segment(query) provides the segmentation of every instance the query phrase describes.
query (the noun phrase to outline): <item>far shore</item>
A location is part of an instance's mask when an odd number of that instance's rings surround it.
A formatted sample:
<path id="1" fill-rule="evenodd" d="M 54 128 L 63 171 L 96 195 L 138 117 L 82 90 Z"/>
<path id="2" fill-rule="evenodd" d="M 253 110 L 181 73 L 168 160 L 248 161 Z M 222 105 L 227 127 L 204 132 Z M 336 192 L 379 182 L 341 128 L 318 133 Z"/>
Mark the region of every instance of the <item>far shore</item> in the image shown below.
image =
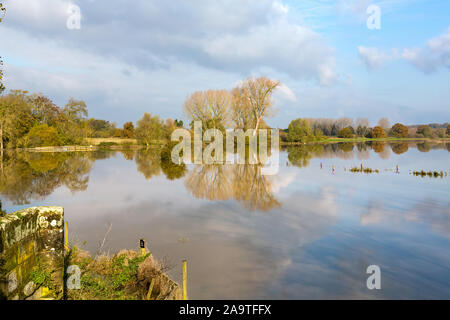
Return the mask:
<path id="1" fill-rule="evenodd" d="M 16 149 L 31 152 L 69 152 L 107 150 L 138 150 L 147 148 L 144 144 L 139 144 L 137 140 L 133 139 L 107 138 L 103 139 L 99 138 L 94 138 L 89 142 L 95 142 L 88 145 L 55 146 L 48 146 L 29 148 L 20 148 Z M 409 142 L 416 141 L 438 143 L 443 143 L 450 142 L 450 138 L 441 138 L 437 139 L 423 138 L 397 138 L 393 137 L 379 138 L 346 138 L 329 137 L 319 140 L 300 142 L 292 142 L 280 141 L 280 147 L 292 146 L 309 145 L 315 144 L 342 143 L 376 142 Z M 156 141 L 150 145 L 150 148 L 155 147 L 160 147 L 166 144 L 168 142 Z"/>

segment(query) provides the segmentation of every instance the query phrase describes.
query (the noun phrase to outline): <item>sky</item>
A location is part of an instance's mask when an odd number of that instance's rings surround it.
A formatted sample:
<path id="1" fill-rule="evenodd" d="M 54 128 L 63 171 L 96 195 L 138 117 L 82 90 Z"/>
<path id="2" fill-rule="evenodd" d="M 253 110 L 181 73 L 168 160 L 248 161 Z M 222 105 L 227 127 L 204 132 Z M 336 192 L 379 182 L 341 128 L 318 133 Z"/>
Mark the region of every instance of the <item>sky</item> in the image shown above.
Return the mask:
<path id="1" fill-rule="evenodd" d="M 62 107 L 70 97 L 86 101 L 90 116 L 122 124 L 127 121 L 137 121 L 146 111 L 167 118 L 187 120 L 182 110 L 185 98 L 195 91 L 211 89 L 233 89 L 243 78 L 265 76 L 281 81 L 281 85 L 274 95 L 277 113 L 266 121 L 273 127 L 286 128 L 291 120 L 302 117 L 353 117 L 367 117 L 374 126 L 381 117 L 388 117 L 391 121 L 412 124 L 450 121 L 450 0 L 387 0 L 381 1 L 359 0 L 288 0 L 185 0 L 135 0 L 3 0 L 7 12 L 0 26 L 0 54 L 4 62 L 4 83 L 8 89 L 22 89 L 46 95 Z"/>

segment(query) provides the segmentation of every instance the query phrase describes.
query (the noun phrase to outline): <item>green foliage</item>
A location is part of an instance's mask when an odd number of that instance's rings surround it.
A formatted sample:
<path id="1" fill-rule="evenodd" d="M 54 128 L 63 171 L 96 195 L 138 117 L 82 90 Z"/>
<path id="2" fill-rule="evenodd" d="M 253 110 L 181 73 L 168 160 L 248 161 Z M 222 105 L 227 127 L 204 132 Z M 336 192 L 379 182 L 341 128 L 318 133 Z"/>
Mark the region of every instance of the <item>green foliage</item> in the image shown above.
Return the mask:
<path id="1" fill-rule="evenodd" d="M 25 139 L 23 143 L 25 147 L 34 147 L 53 146 L 57 146 L 61 145 L 61 140 L 59 136 L 58 132 L 54 127 L 50 127 L 46 124 L 42 124 L 35 126 L 30 130 Z"/>
<path id="2" fill-rule="evenodd" d="M 173 180 L 182 178 L 185 174 L 187 170 L 185 163 L 177 164 L 172 161 L 171 154 L 173 147 L 177 145 L 177 142 L 172 141 L 165 145 L 161 152 L 161 168 L 163 172 L 169 180 Z M 184 155 L 180 154 L 180 158 Z"/>
<path id="3" fill-rule="evenodd" d="M 397 123 L 392 126 L 391 133 L 394 136 L 398 138 L 404 138 L 408 137 L 408 127 L 405 126 L 405 125 L 398 123 Z"/>
<path id="4" fill-rule="evenodd" d="M 378 126 L 377 126 L 372 129 L 371 136 L 373 138 L 384 138 L 386 137 L 386 133 L 384 129 L 382 127 Z"/>
<path id="5" fill-rule="evenodd" d="M 162 139 L 164 136 L 164 125 L 162 121 L 159 116 L 153 116 L 149 113 L 145 113 L 143 117 L 137 122 L 137 126 L 135 132 L 137 138 L 145 143 L 148 148 L 153 141 Z"/>
<path id="6" fill-rule="evenodd" d="M 5 88 L 2 82 L 3 76 L 3 71 L 0 69 L 0 95 L 5 89 Z M 6 9 L 3 5 L 4 4 L 0 3 L 0 22 L 1 22 L 3 18 L 3 14 L 5 13 Z M 3 62 L 0 58 L 0 68 L 3 64 Z"/>
<path id="7" fill-rule="evenodd" d="M 101 149 L 107 149 L 111 147 L 112 146 L 117 146 L 119 145 L 115 142 L 102 142 L 97 146 Z"/>
<path id="8" fill-rule="evenodd" d="M 111 268 L 112 282 L 112 286 L 114 290 L 119 290 L 124 288 L 126 284 L 135 279 L 138 270 L 139 264 L 143 262 L 150 254 L 143 256 L 137 256 L 127 260 L 125 255 L 115 256 L 112 260 Z"/>
<path id="9" fill-rule="evenodd" d="M 0 198 L 0 217 L 2 217 L 6 215 L 6 211 L 2 210 L 2 202 Z"/>
<path id="10" fill-rule="evenodd" d="M 306 119 L 299 119 L 301 118 L 294 120 L 289 124 L 288 131 L 288 140 L 291 142 L 305 142 L 305 141 L 313 139 L 313 134 L 312 129 L 309 123 Z"/>
<path id="11" fill-rule="evenodd" d="M 183 127 L 183 121 L 181 120 L 175 119 L 175 125 L 178 127 Z"/>
<path id="12" fill-rule="evenodd" d="M 134 124 L 131 122 L 126 122 L 123 127 L 122 136 L 125 138 L 134 138 L 135 136 L 135 131 Z"/>
<path id="13" fill-rule="evenodd" d="M 417 130 L 417 134 L 421 134 L 426 138 L 432 138 L 433 134 L 433 133 L 432 129 L 428 126 L 426 125 L 420 125 Z"/>
<path id="14" fill-rule="evenodd" d="M 341 129 L 338 134 L 338 137 L 343 138 L 350 138 L 354 137 L 354 132 L 352 127 L 347 127 L 342 129 Z"/>
<path id="15" fill-rule="evenodd" d="M 47 271 L 42 269 L 42 268 L 39 262 L 38 263 L 37 267 L 35 267 L 31 273 L 30 278 L 34 283 L 37 287 L 42 286 L 46 287 L 50 286 L 51 276 L 51 274 Z"/>

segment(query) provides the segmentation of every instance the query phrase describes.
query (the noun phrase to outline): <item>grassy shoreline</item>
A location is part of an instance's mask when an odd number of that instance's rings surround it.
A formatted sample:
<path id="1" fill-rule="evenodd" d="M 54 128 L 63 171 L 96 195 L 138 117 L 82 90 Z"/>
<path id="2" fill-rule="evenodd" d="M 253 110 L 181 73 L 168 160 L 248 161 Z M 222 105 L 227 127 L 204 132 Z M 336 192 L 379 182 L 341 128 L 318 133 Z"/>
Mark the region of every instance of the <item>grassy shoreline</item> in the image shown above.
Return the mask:
<path id="1" fill-rule="evenodd" d="M 137 140 L 133 139 L 119 139 L 115 138 L 111 139 L 108 138 L 104 141 L 100 141 L 104 139 L 97 139 L 96 144 L 63 146 L 51 146 L 28 148 L 19 148 L 17 149 L 32 152 L 62 152 L 85 151 L 110 150 L 122 150 L 131 149 L 135 150 L 145 148 L 147 147 L 143 144 L 139 144 Z M 279 141 L 280 146 L 286 146 L 307 145 L 316 144 L 339 143 L 350 143 L 373 142 L 409 142 L 416 141 L 438 143 L 450 143 L 450 138 L 398 138 L 394 137 L 378 138 L 362 138 L 364 137 L 350 138 L 327 137 L 322 139 L 302 142 L 295 142 Z M 158 146 L 160 147 L 166 145 L 169 141 L 156 141 L 150 145 L 151 147 Z"/>
<path id="2" fill-rule="evenodd" d="M 389 142 L 416 141 L 433 142 L 442 143 L 446 142 L 450 142 L 450 138 L 440 138 L 436 139 L 426 138 L 398 138 L 394 137 L 378 138 L 364 138 L 360 137 L 356 138 L 344 138 L 332 137 L 328 137 L 323 139 L 311 141 L 303 142 L 290 142 L 280 141 L 280 146 L 299 145 L 311 144 L 322 143 L 329 143 L 352 142 Z"/>

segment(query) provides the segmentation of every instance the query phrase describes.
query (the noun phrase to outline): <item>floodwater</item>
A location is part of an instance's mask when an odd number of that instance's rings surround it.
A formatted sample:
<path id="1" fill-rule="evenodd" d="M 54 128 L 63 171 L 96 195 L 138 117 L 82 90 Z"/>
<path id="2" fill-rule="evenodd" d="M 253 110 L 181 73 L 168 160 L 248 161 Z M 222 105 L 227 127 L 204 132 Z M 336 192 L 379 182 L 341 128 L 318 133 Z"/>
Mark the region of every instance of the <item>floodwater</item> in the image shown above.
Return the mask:
<path id="1" fill-rule="evenodd" d="M 168 273 L 180 283 L 182 258 L 188 261 L 188 293 L 190 299 L 387 299 L 427 298 L 450 299 L 450 144 L 440 143 L 402 142 L 404 143 L 340 144 L 289 147 L 280 151 L 280 167 L 277 176 L 264 176 L 257 165 L 179 166 L 162 161 L 158 151 L 137 151 L 74 153 L 7 153 L 3 159 L 0 180 L 0 199 L 8 213 L 25 207 L 46 205 L 63 206 L 70 231 L 70 242 L 92 252 L 97 251 L 109 228 L 104 251 L 112 253 L 125 248 L 136 249 L 140 238 L 145 238 L 153 254 L 173 268 Z M 366 268 L 375 264 L 381 269 L 381 290 L 368 290 Z M 415 176 L 411 171 L 443 171 L 443 177 Z M 378 173 L 349 172 L 351 167 L 379 169 Z"/>

